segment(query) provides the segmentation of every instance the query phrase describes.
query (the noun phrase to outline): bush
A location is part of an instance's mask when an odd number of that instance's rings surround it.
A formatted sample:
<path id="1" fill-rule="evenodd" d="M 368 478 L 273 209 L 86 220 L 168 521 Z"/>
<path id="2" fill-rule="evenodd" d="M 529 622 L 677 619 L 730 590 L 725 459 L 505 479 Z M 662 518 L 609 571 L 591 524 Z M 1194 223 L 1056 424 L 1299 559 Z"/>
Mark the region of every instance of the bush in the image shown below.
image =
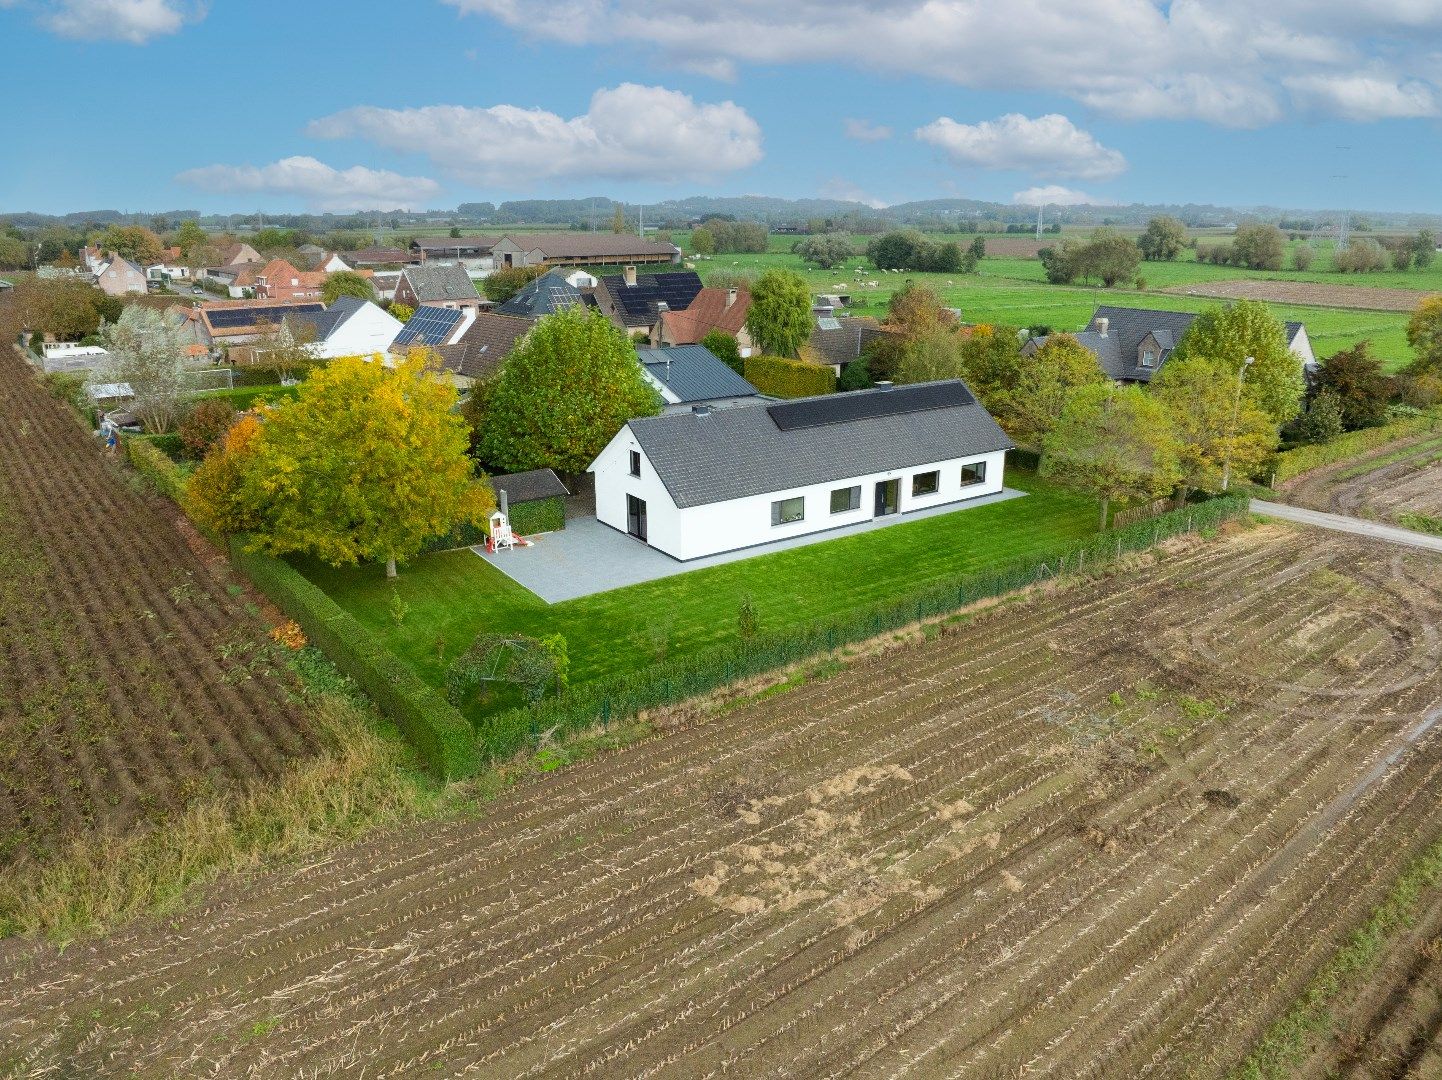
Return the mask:
<path id="1" fill-rule="evenodd" d="M 713 329 L 702 338 L 700 344 L 724 362 L 738 374 L 744 374 L 744 366 L 736 337 L 722 329 Z"/>
<path id="2" fill-rule="evenodd" d="M 836 375 L 830 367 L 803 361 L 763 355 L 745 358 L 743 376 L 762 393 L 775 397 L 794 398 L 833 393 L 836 389 Z"/>
<path id="3" fill-rule="evenodd" d="M 421 681 L 417 675 L 327 595 L 286 562 L 258 552 L 246 551 L 243 539 L 235 536 L 230 542 L 232 561 L 254 584 L 303 629 L 312 644 L 323 651 L 339 669 L 352 677 L 399 730 L 435 775 L 446 781 L 472 775 L 479 765 L 475 737 L 466 719 L 436 691 Z"/>
<path id="4" fill-rule="evenodd" d="M 1295 248 L 1292 253 L 1292 262 L 1294 269 L 1300 272 L 1307 272 L 1313 264 L 1315 252 L 1311 245 L 1303 244 Z"/>
<path id="5" fill-rule="evenodd" d="M 523 536 L 563 530 L 565 526 L 565 513 L 563 500 L 558 496 L 546 499 L 530 501 L 513 505 L 509 509 L 509 518 L 513 532 Z"/>
<path id="6" fill-rule="evenodd" d="M 84 372 L 54 372 L 43 375 L 43 382 L 47 390 L 58 399 L 68 403 L 83 413 L 92 404 L 86 392 L 87 376 Z"/>
<path id="7" fill-rule="evenodd" d="M 770 671 L 928 618 L 953 612 L 981 600 L 1005 594 L 1068 570 L 1101 563 L 1115 556 L 1152 547 L 1165 538 L 1191 531 L 1203 531 L 1247 513 L 1248 498 L 1238 495 L 1214 499 L 1056 548 L 1046 557 L 1021 560 L 979 573 L 954 575 L 904 596 L 831 620 L 768 633 L 760 630 L 748 640 L 738 639 L 700 654 L 660 661 L 640 671 L 597 680 L 560 696 L 497 714 L 483 721 L 478 730 L 482 752 L 494 761 L 510 758 L 544 730 L 561 736 L 699 695 L 736 681 Z"/>
<path id="8" fill-rule="evenodd" d="M 184 415 L 179 425 L 177 435 L 178 449 L 191 459 L 198 460 L 219 444 L 235 421 L 237 413 L 233 403 L 227 397 L 198 401 Z"/>
<path id="9" fill-rule="evenodd" d="M 866 359 L 858 359 L 843 367 L 841 376 L 837 381 L 837 391 L 853 391 L 867 389 L 874 386 L 874 381 L 872 377 Z"/>
<path id="10" fill-rule="evenodd" d="M 1279 453 L 1274 464 L 1274 484 L 1293 478 L 1305 472 L 1369 452 L 1392 442 L 1415 435 L 1436 430 L 1441 422 L 1435 414 L 1424 413 L 1402 418 L 1385 425 L 1347 433 L 1326 443 L 1305 446 Z"/>
<path id="11" fill-rule="evenodd" d="M 153 440 L 141 437 L 126 437 L 123 441 L 125 455 L 132 467 L 159 493 L 179 503 L 184 492 L 186 480 L 185 474 L 171 457 L 166 454 Z"/>

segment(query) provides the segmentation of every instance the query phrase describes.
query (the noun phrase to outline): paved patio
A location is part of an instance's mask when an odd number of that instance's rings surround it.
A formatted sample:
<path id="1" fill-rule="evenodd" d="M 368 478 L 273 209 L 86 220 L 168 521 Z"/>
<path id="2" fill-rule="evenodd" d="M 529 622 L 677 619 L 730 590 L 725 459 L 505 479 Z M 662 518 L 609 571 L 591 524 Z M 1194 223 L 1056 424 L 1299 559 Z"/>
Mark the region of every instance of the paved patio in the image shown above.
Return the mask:
<path id="1" fill-rule="evenodd" d="M 532 546 L 494 554 L 479 546 L 471 550 L 546 602 L 552 604 L 715 566 L 876 530 L 916 520 L 955 513 L 963 513 L 972 508 L 1024 496 L 1025 492 L 1008 489 L 967 501 L 879 519 L 682 563 L 588 516 L 569 520 L 564 531 L 539 535 Z"/>

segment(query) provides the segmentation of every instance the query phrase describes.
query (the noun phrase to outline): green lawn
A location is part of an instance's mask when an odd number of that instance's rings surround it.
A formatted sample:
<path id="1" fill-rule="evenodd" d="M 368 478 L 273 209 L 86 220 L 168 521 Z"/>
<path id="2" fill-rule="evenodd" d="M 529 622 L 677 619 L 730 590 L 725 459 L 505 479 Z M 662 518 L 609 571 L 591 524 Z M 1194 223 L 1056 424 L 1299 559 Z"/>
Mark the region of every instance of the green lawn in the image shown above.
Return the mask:
<path id="1" fill-rule="evenodd" d="M 433 685 L 442 685 L 446 665 L 481 631 L 512 631 L 536 636 L 560 631 L 567 639 L 573 683 L 643 667 L 655 657 L 657 637 L 667 642 L 668 655 L 688 654 L 734 638 L 741 596 L 752 594 L 764 630 L 805 623 L 878 602 L 956 573 L 970 571 L 1047 550 L 1095 532 L 1097 508 L 1093 501 L 1057 490 L 1029 474 L 1010 469 L 1007 484 L 1031 492 L 1027 497 L 892 526 L 880 532 L 842 538 L 548 606 L 468 550 L 424 556 L 406 568 L 392 585 L 375 566 L 337 570 L 311 563 L 301 569 Z M 404 605 L 404 618 L 396 620 L 398 605 Z"/>

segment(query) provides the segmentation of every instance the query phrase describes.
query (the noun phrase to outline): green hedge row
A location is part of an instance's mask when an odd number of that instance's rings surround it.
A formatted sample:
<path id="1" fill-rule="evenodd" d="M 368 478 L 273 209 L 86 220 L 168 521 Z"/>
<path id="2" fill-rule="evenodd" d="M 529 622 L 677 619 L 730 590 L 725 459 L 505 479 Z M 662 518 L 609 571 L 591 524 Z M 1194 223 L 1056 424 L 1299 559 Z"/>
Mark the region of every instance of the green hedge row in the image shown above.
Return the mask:
<path id="1" fill-rule="evenodd" d="M 128 461 L 157 491 L 177 502 L 181 500 L 185 488 L 186 474 L 151 438 L 128 436 L 123 439 L 124 452 Z"/>
<path id="2" fill-rule="evenodd" d="M 1299 447 L 1276 455 L 1273 484 L 1293 478 L 1305 472 L 1361 455 L 1398 440 L 1438 429 L 1442 424 L 1442 418 L 1430 413 L 1421 413 L 1380 426 L 1349 432 L 1327 442 Z"/>
<path id="3" fill-rule="evenodd" d="M 836 375 L 830 367 L 802 361 L 773 356 L 760 355 L 744 358 L 744 377 L 763 394 L 783 398 L 796 398 L 833 393 L 836 389 Z"/>
<path id="4" fill-rule="evenodd" d="M 502 760 L 525 748 L 532 737 L 546 730 L 568 733 L 705 693 L 737 680 L 758 675 L 909 624 L 920 619 L 945 614 L 1031 584 L 1045 577 L 1151 547 L 1170 536 L 1211 528 L 1247 513 L 1248 499 L 1244 496 L 1223 496 L 1054 549 L 1048 556 L 1020 560 L 981 573 L 959 574 L 902 597 L 828 621 L 760 636 L 747 645 L 741 642 L 647 666 L 645 670 L 587 683 L 560 696 L 487 717 L 478 727 L 482 753 L 492 760 Z"/>
<path id="5" fill-rule="evenodd" d="M 478 766 L 477 741 L 469 724 L 461 714 L 319 588 L 284 561 L 262 553 L 247 550 L 243 538 L 234 537 L 229 541 L 233 563 L 288 616 L 298 623 L 313 644 L 324 652 L 336 666 L 356 680 L 385 716 L 397 725 L 405 738 L 438 777 L 448 781 L 472 774 Z"/>
<path id="6" fill-rule="evenodd" d="M 510 522 L 513 532 L 522 536 L 563 530 L 565 526 L 564 501 L 559 497 L 532 501 L 512 505 L 509 509 Z"/>

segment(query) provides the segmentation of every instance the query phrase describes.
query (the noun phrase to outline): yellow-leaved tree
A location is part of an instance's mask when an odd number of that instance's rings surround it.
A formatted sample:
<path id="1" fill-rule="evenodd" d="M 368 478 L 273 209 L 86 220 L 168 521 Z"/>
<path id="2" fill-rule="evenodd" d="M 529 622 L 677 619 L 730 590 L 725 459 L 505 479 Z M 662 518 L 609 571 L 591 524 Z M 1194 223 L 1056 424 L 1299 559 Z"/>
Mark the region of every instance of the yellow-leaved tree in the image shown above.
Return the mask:
<path id="1" fill-rule="evenodd" d="M 428 540 L 451 532 L 458 524 L 482 522 L 496 505 L 488 483 L 476 475 L 468 452 L 469 434 L 465 421 L 453 411 L 457 391 L 416 356 L 387 368 L 378 359 L 339 358 L 314 371 L 300 384 L 296 397 L 261 409 L 253 436 L 229 440 L 197 473 L 189 504 L 202 522 L 222 532 L 247 532 L 254 547 L 278 555 L 304 552 L 336 566 L 368 561 L 385 561 L 387 576 L 395 577 L 397 564 L 417 555 Z"/>

